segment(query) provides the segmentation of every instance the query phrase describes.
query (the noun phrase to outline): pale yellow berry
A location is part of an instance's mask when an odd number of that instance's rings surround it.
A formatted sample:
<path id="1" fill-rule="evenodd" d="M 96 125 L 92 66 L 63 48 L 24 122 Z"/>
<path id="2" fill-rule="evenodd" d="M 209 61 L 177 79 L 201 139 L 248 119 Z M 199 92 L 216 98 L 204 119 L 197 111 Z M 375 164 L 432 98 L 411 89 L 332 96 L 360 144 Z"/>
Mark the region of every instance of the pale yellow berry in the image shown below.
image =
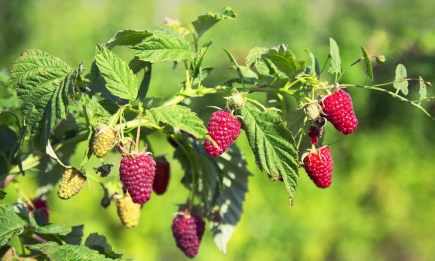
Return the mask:
<path id="1" fill-rule="evenodd" d="M 127 193 L 123 198 L 117 199 L 116 203 L 118 215 L 124 227 L 129 228 L 135 227 L 138 225 L 140 217 L 141 211 L 141 204 L 137 204 L 133 202 L 131 196 Z"/>
<path id="2" fill-rule="evenodd" d="M 66 169 L 64 173 L 61 181 L 59 185 L 58 196 L 59 198 L 64 199 L 68 199 L 77 194 L 83 187 L 86 180 L 86 177 L 80 172 L 76 169 L 74 168 L 68 168 L 70 169 Z"/>

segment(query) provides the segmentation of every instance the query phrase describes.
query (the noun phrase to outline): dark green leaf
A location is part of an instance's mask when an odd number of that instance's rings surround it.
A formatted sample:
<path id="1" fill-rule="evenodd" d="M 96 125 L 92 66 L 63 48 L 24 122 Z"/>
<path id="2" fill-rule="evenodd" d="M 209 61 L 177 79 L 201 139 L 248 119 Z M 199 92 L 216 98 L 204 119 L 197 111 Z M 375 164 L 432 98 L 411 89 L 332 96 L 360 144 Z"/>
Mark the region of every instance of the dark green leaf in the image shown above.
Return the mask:
<path id="1" fill-rule="evenodd" d="M 83 230 L 84 226 L 82 225 L 78 225 L 80 226 L 75 226 L 71 227 L 72 229 L 72 231 L 66 235 L 64 236 L 60 236 L 66 243 L 74 245 L 79 245 L 81 244 L 81 240 L 83 236 Z"/>
<path id="2" fill-rule="evenodd" d="M 10 241 L 14 237 L 21 234 L 24 230 L 28 223 L 17 215 L 14 210 L 12 206 L 8 205 L 0 205 L 0 246 L 4 245 Z"/>
<path id="3" fill-rule="evenodd" d="M 78 70 L 73 72 L 71 68 L 59 59 L 47 53 L 37 49 L 29 49 L 23 53 L 12 65 L 11 77 L 8 84 L 9 87 L 13 87 L 17 92 L 19 97 L 22 102 L 22 112 L 27 129 L 31 135 L 35 137 L 35 141 L 42 149 L 47 143 L 49 138 L 58 124 L 66 115 L 67 107 L 71 102 L 71 96 L 74 92 Z M 34 136 L 35 133 L 40 135 Z"/>
<path id="4" fill-rule="evenodd" d="M 361 48 L 364 60 L 365 69 L 365 73 L 373 82 L 373 73 L 372 64 L 370 59 L 367 53 L 367 52 L 363 46 L 361 46 Z"/>
<path id="5" fill-rule="evenodd" d="M 277 180 L 282 179 L 290 196 L 291 204 L 295 194 L 298 176 L 298 157 L 294 139 L 291 133 L 285 126 L 280 116 L 273 110 L 268 110 L 263 112 L 250 103 L 246 103 L 244 107 L 240 109 L 240 114 L 243 118 L 243 128 L 245 131 L 251 148 L 255 156 L 256 163 L 260 170 L 265 171 L 272 180 Z"/>
<path id="6" fill-rule="evenodd" d="M 153 63 L 163 62 L 168 61 L 181 61 L 193 58 L 197 54 L 190 50 L 190 46 L 188 42 L 181 37 L 177 35 L 167 34 L 156 34 L 149 38 L 145 41 L 128 49 L 141 60 L 146 61 Z"/>
<path id="7" fill-rule="evenodd" d="M 331 38 L 330 39 L 330 54 L 331 58 L 330 67 L 328 70 L 328 71 L 330 74 L 341 73 L 341 60 L 339 52 L 339 48 L 335 40 Z"/>
<path id="8" fill-rule="evenodd" d="M 113 110 L 110 110 L 106 109 L 103 105 L 104 105 L 110 109 L 114 106 L 117 106 L 115 105 L 111 105 L 110 101 L 103 100 L 101 101 L 94 101 L 89 98 L 90 97 L 84 96 L 82 102 L 84 106 L 86 106 L 89 118 L 89 119 L 92 123 L 96 124 L 100 123 L 107 124 L 114 113 Z M 117 110 L 116 108 L 115 113 Z"/>
<path id="9" fill-rule="evenodd" d="M 56 243 L 52 242 L 47 242 L 42 244 L 30 245 L 26 246 L 28 249 L 42 252 L 43 254 L 47 255 L 48 258 L 53 261 L 61 261 L 65 260 L 72 261 L 81 261 L 85 260 L 100 261 L 109 261 L 114 259 L 108 258 L 100 254 L 96 251 L 88 248 L 89 247 L 84 246 L 70 245 L 66 244 L 61 246 Z"/>
<path id="10" fill-rule="evenodd" d="M 2 189 L 0 189 L 0 200 L 3 200 L 5 197 L 7 193 Z"/>
<path id="11" fill-rule="evenodd" d="M 217 13 L 213 13 L 209 12 L 203 15 L 200 15 L 197 20 L 193 21 L 192 23 L 198 35 L 198 38 L 202 36 L 205 32 L 221 20 L 227 20 L 225 19 L 235 20 L 237 16 L 235 12 L 229 7 L 226 7 L 222 9 Z"/>
<path id="12" fill-rule="evenodd" d="M 216 203 L 219 208 L 219 213 L 220 219 L 216 220 L 210 219 L 210 229 L 212 230 L 214 237 L 214 242 L 223 253 L 226 254 L 226 246 L 234 231 L 243 211 L 243 203 L 245 199 L 245 195 L 248 190 L 248 177 L 252 175 L 246 167 L 247 164 L 242 153 L 234 143 L 222 156 L 216 159 L 223 175 L 223 189 Z"/>
<path id="13" fill-rule="evenodd" d="M 123 254 L 117 253 L 115 253 L 112 246 L 108 243 L 106 237 L 97 233 L 91 233 L 86 240 L 85 245 L 91 249 L 96 250 L 101 254 L 103 254 L 107 257 L 114 258 L 121 258 Z"/>
<path id="14" fill-rule="evenodd" d="M 139 100 L 144 101 L 146 97 L 149 87 L 151 79 L 152 68 L 152 64 L 148 62 L 144 70 L 144 75 L 139 88 L 138 96 Z"/>
<path id="15" fill-rule="evenodd" d="M 191 146 L 184 146 L 189 156 L 186 153 L 181 147 L 178 147 L 174 154 L 174 158 L 180 161 L 182 167 L 185 172 L 182 182 L 187 189 L 192 189 L 192 176 L 195 172 L 195 182 L 198 186 L 196 191 L 197 195 L 205 205 L 205 211 L 208 213 L 213 205 L 214 194 L 216 191 L 217 179 L 219 170 L 214 159 L 209 156 L 205 151 L 203 147 L 195 143 L 191 143 Z M 190 155 L 191 161 L 188 159 Z"/>
<path id="16" fill-rule="evenodd" d="M 262 55 L 263 54 L 269 50 L 269 48 L 265 47 L 255 47 L 249 51 L 248 55 L 246 58 L 246 65 L 247 67 L 251 67 L 251 65 L 259 59 Z"/>
<path id="17" fill-rule="evenodd" d="M 111 49 L 117 45 L 135 45 L 143 41 L 144 39 L 153 35 L 154 34 L 146 30 L 138 31 L 140 30 L 136 30 L 126 29 L 128 30 L 123 30 L 118 32 L 110 39 L 105 43 L 106 48 Z"/>
<path id="18" fill-rule="evenodd" d="M 170 106 L 164 106 L 147 110 L 146 113 L 148 119 L 156 124 L 162 122 L 174 127 L 181 129 L 188 133 L 192 134 L 194 136 L 199 139 L 204 138 L 208 131 L 204 126 L 202 120 L 198 118 L 198 116 L 187 107 L 178 105 L 172 105 Z"/>
<path id="19" fill-rule="evenodd" d="M 261 58 L 266 58 L 272 62 L 281 72 L 285 73 L 288 77 L 293 78 L 298 74 L 304 71 L 306 66 L 306 62 L 302 60 L 297 60 L 291 51 L 287 49 L 287 45 L 282 44 L 277 46 L 262 54 Z"/>
<path id="20" fill-rule="evenodd" d="M 146 67 L 146 66 L 150 63 L 145 61 L 139 60 L 139 58 L 138 57 L 134 57 L 129 63 L 129 66 L 130 68 L 133 72 L 135 74 L 139 73 L 140 71 Z"/>
<path id="21" fill-rule="evenodd" d="M 393 85 L 396 90 L 400 90 L 404 95 L 407 95 L 408 93 L 408 81 L 406 80 L 402 80 L 407 78 L 407 71 L 404 65 L 402 64 L 398 64 L 396 68 L 395 75 L 395 81 L 396 81 Z"/>
<path id="22" fill-rule="evenodd" d="M 314 74 L 318 76 L 320 75 L 320 69 L 318 61 L 315 57 L 309 50 L 305 50 L 309 55 L 310 57 L 311 63 L 310 67 L 311 73 L 313 76 Z"/>
<path id="23" fill-rule="evenodd" d="M 105 47 L 100 45 L 96 46 L 96 62 L 101 74 L 104 78 L 106 82 L 106 86 L 109 91 L 114 95 L 124 99 L 131 100 L 135 100 L 137 96 L 138 91 L 137 86 L 137 79 L 128 65 L 112 52 Z"/>

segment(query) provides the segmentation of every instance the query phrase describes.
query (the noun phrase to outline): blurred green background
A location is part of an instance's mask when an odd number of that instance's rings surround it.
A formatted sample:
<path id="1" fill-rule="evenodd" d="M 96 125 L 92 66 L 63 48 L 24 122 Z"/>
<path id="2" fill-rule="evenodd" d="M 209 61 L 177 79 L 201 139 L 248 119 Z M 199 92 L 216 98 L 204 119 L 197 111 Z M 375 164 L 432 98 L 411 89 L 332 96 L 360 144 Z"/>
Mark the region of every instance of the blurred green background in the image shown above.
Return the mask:
<path id="1" fill-rule="evenodd" d="M 349 136 L 340 135 L 328 124 L 324 143 L 338 142 L 331 146 L 334 163 L 333 184 L 328 190 L 317 189 L 302 169 L 293 208 L 288 208 L 287 193 L 282 183 L 271 183 L 265 174 L 258 171 L 244 134 L 236 142 L 246 153 L 249 168 L 254 175 L 250 179 L 244 214 L 228 246 L 228 254 L 224 255 L 215 247 L 211 232 L 205 232 L 197 260 L 433 260 L 435 253 L 435 181 L 434 122 L 417 109 L 386 94 L 362 89 L 350 89 L 359 123 L 357 131 Z M 329 36 L 339 44 L 343 65 L 348 65 L 360 57 L 360 44 L 371 54 L 383 54 L 388 58 L 385 64 L 375 66 L 375 83 L 392 82 L 396 65 L 401 62 L 406 66 L 410 77 L 421 77 L 435 84 L 435 14 L 432 0 L 407 1 L 399 0 L 365 1 L 361 0 L 267 1 L 209 1 L 191 0 L 119 1 L 97 0 L 82 1 L 26 0 L 16 1 L 0 0 L 0 68 L 8 68 L 23 50 L 31 47 L 42 49 L 76 67 L 82 61 L 89 70 L 96 44 L 104 42 L 121 29 L 150 29 L 162 23 L 167 16 L 185 23 L 208 11 L 216 12 L 225 6 L 231 6 L 238 15 L 238 20 L 220 22 L 203 36 L 202 42 L 213 38 L 214 42 L 203 64 L 217 68 L 204 84 L 210 88 L 236 75 L 222 48 L 229 49 L 242 65 L 250 48 L 258 46 L 270 47 L 282 43 L 286 43 L 299 59 L 308 59 L 304 49 L 310 49 L 323 65 L 329 51 Z M 91 190 L 84 190 L 69 201 L 59 200 L 54 190 L 49 194 L 48 201 L 51 212 L 51 222 L 72 225 L 85 224 L 85 236 L 92 232 L 98 232 L 107 236 L 115 249 L 136 260 L 182 260 L 187 259 L 175 246 L 170 227 L 178 203 L 186 201 L 187 192 L 179 182 L 182 176 L 180 165 L 172 161 L 172 149 L 160 135 L 150 135 L 149 139 L 155 155 L 165 155 L 172 162 L 172 179 L 167 193 L 160 197 L 155 196 L 144 206 L 139 227 L 131 230 L 124 229 L 117 217 L 114 204 L 105 210 L 99 205 L 103 194 L 95 181 Z M 171 62 L 154 65 L 149 95 L 168 97 L 179 90 L 178 83 L 184 80 L 184 71 L 179 67 L 173 70 Z M 363 66 L 355 66 L 342 77 L 342 83 L 363 84 L 364 74 Z M 36 196 L 37 178 L 31 174 L 17 179 L 27 187 L 29 195 Z M 201 107 L 210 104 L 210 100 L 195 104 L 195 109 L 206 122 L 213 110 Z M 81 142 L 69 163 L 76 166 L 80 164 L 85 144 Z M 128 62 L 132 57 L 125 48 L 117 47 L 114 51 Z M 418 83 L 410 83 L 410 99 L 418 99 Z M 11 184 L 7 189 L 9 202 L 15 202 L 16 194 Z M 107 162 L 119 162 L 121 156 L 113 154 L 107 158 Z M 435 103 L 424 105 L 434 115 Z M 93 158 L 87 165 L 89 169 L 99 162 Z"/>

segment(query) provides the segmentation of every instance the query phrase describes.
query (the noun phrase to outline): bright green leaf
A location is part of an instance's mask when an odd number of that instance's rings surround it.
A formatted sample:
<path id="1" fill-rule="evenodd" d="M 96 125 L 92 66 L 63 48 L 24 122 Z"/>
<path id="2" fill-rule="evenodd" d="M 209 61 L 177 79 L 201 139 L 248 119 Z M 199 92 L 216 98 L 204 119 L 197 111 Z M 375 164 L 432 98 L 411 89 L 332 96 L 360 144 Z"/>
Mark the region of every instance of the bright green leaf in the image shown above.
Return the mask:
<path id="1" fill-rule="evenodd" d="M 341 60 L 339 52 L 339 48 L 335 40 L 331 38 L 330 39 L 330 54 L 331 58 L 330 67 L 328 70 L 328 71 L 330 74 L 341 73 Z"/>
<path id="2" fill-rule="evenodd" d="M 235 20 L 237 16 L 237 15 L 230 7 L 226 7 L 222 9 L 217 13 L 213 13 L 209 12 L 203 15 L 201 15 L 194 21 L 192 23 L 198 35 L 198 38 L 202 36 L 205 32 L 221 20 L 228 20 L 226 19 Z"/>
<path id="3" fill-rule="evenodd" d="M 145 41 L 128 49 L 141 60 L 146 61 L 153 63 L 163 62 L 168 61 L 181 61 L 193 58 L 197 54 L 190 50 L 190 46 L 188 42 L 181 37 L 177 35 L 165 34 L 156 34 Z"/>
<path id="4" fill-rule="evenodd" d="M 204 58 L 209 48 L 213 42 L 211 41 L 209 41 L 200 48 L 199 52 L 199 56 L 195 57 L 191 62 L 190 69 L 189 69 L 191 77 L 193 78 L 197 78 L 199 74 L 201 69 L 201 65 Z"/>
<path id="5" fill-rule="evenodd" d="M 257 166 L 261 170 L 266 172 L 272 180 L 276 180 L 283 179 L 287 190 L 290 196 L 291 204 L 295 194 L 298 176 L 298 168 L 299 168 L 297 151 L 292 133 L 285 127 L 281 118 L 275 110 L 260 111 L 257 107 L 247 102 L 244 107 L 240 109 L 240 114 L 243 118 L 243 127 L 246 133 L 251 148 L 255 156 Z"/>
<path id="6" fill-rule="evenodd" d="M 298 74 L 304 71 L 306 66 L 306 62 L 302 60 L 297 60 L 294 55 L 290 50 L 287 50 L 287 46 L 283 44 L 277 46 L 272 48 L 268 51 L 261 55 L 262 60 L 266 58 L 269 60 L 282 72 L 286 74 L 289 78 L 293 78 Z"/>
<path id="7" fill-rule="evenodd" d="M 402 64 L 398 64 L 396 68 L 395 75 L 395 81 L 393 85 L 396 90 L 400 90 L 404 95 L 407 95 L 408 93 L 408 81 L 406 80 L 402 80 L 407 78 L 407 71 L 404 65 Z"/>
<path id="8" fill-rule="evenodd" d="M 64 236 L 68 234 L 72 231 L 72 228 L 68 226 L 66 226 L 62 224 L 48 224 L 44 226 L 38 226 L 35 228 L 35 232 L 41 234 L 45 234 L 60 235 Z"/>
<path id="9" fill-rule="evenodd" d="M 314 74 L 318 76 L 320 75 L 320 69 L 318 61 L 315 57 L 309 50 L 305 50 L 309 55 L 310 57 L 311 63 L 310 67 L 311 73 L 313 76 Z"/>
<path id="10" fill-rule="evenodd" d="M 56 127 L 66 115 L 67 108 L 71 101 L 71 96 L 74 92 L 77 77 L 79 73 L 78 70 L 74 71 L 66 64 L 59 59 L 47 53 L 37 49 L 28 49 L 13 63 L 8 86 L 14 88 L 17 92 L 18 96 L 22 102 L 21 108 L 28 132 L 33 136 L 35 141 L 39 147 L 44 148 L 53 132 Z"/>
<path id="11" fill-rule="evenodd" d="M 156 124 L 160 122 L 165 123 L 183 130 L 188 133 L 192 134 L 194 136 L 199 139 L 204 138 L 207 133 L 207 129 L 205 128 L 201 119 L 199 119 L 196 113 L 192 112 L 190 108 L 184 106 L 178 105 L 173 105 L 169 106 L 164 106 L 147 110 L 146 112 L 147 118 Z"/>
<path id="12" fill-rule="evenodd" d="M 420 99 L 425 99 L 427 96 L 427 87 L 425 82 L 422 77 L 419 77 L 420 80 L 419 85 L 419 89 Z"/>
<path id="13" fill-rule="evenodd" d="M 25 246 L 29 249 L 42 252 L 44 254 L 51 260 L 56 260 L 81 261 L 85 260 L 100 261 L 110 261 L 114 259 L 108 258 L 100 254 L 96 251 L 89 248 L 85 246 L 69 245 L 67 244 L 63 245 L 59 245 L 54 242 L 47 242 L 45 243 Z"/>
<path id="14" fill-rule="evenodd" d="M 248 177 L 252 175 L 246 167 L 247 163 L 242 152 L 241 152 L 234 143 L 226 152 L 216 159 L 223 175 L 223 187 L 216 204 L 218 205 L 221 222 L 210 219 L 210 228 L 213 233 L 215 243 L 222 252 L 226 255 L 226 246 L 232 235 L 235 229 L 237 224 L 240 220 L 243 209 L 243 203 L 245 199 L 245 195 L 248 191 Z"/>
<path id="15" fill-rule="evenodd" d="M 117 45 L 135 45 L 143 41 L 144 39 L 153 35 L 154 34 L 146 30 L 138 31 L 140 30 L 136 30 L 126 29 L 128 30 L 123 30 L 118 32 L 110 39 L 105 43 L 106 48 L 111 49 Z"/>
<path id="16" fill-rule="evenodd" d="M 361 48 L 364 60 L 365 69 L 365 73 L 373 82 L 373 73 L 372 64 L 370 59 L 367 53 L 367 52 L 363 46 L 361 46 Z"/>
<path id="17" fill-rule="evenodd" d="M 249 67 L 261 57 L 263 53 L 267 52 L 270 49 L 266 47 L 254 47 L 254 48 L 250 50 L 247 57 L 246 58 L 246 66 Z"/>
<path id="18" fill-rule="evenodd" d="M 114 95 L 124 99 L 131 100 L 135 100 L 137 96 L 138 91 L 137 84 L 137 79 L 128 65 L 112 52 L 105 47 L 100 45 L 98 45 L 96 49 L 96 63 L 101 74 L 104 78 L 106 82 L 106 86 L 109 91 Z"/>
<path id="19" fill-rule="evenodd" d="M 122 254 L 114 252 L 114 251 L 113 247 L 109 244 L 105 236 L 101 235 L 97 233 L 91 233 L 86 240 L 85 245 L 91 249 L 96 250 L 101 254 L 103 254 L 107 257 L 114 258 L 121 258 Z"/>
<path id="20" fill-rule="evenodd" d="M 8 205 L 0 205 L 0 246 L 4 245 L 10 241 L 14 237 L 21 234 L 25 228 L 29 224 L 19 217 L 15 212 L 12 206 Z"/>

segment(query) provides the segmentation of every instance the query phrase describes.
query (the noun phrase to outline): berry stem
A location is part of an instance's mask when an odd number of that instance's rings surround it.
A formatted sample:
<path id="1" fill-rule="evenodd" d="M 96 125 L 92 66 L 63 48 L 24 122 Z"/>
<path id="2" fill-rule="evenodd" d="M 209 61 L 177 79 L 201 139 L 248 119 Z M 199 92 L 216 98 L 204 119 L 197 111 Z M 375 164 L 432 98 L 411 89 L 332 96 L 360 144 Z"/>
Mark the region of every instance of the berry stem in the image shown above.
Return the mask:
<path id="1" fill-rule="evenodd" d="M 188 65 L 186 59 L 184 62 L 186 77 L 186 83 L 184 91 L 185 90 L 191 90 L 192 88 L 190 80 L 190 75 Z"/>
<path id="2" fill-rule="evenodd" d="M 143 103 L 139 102 L 139 119 L 137 131 L 136 142 L 135 151 L 137 155 L 139 152 L 140 133 L 141 129 L 142 110 L 142 104 Z"/>

